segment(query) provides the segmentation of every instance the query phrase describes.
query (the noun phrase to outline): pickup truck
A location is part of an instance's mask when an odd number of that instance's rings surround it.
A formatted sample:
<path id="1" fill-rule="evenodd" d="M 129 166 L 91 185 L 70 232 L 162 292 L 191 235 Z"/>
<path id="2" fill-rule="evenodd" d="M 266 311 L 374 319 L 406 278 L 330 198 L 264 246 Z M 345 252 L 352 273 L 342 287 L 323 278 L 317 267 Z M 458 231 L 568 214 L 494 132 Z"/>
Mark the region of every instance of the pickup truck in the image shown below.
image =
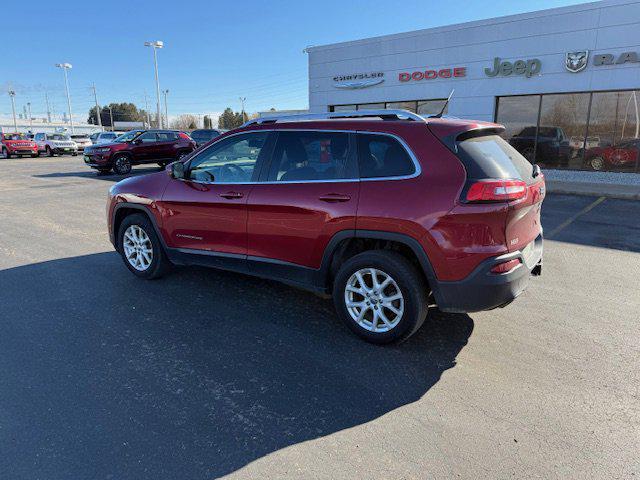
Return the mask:
<path id="1" fill-rule="evenodd" d="M 537 148 L 536 145 L 536 126 L 527 126 L 518 133 L 509 139 L 509 143 L 517 150 L 528 160 L 532 163 L 541 163 L 551 167 L 566 167 L 571 156 L 571 148 L 569 144 L 569 140 L 562 128 L 553 126 L 542 126 L 538 128 L 537 137 Z"/>

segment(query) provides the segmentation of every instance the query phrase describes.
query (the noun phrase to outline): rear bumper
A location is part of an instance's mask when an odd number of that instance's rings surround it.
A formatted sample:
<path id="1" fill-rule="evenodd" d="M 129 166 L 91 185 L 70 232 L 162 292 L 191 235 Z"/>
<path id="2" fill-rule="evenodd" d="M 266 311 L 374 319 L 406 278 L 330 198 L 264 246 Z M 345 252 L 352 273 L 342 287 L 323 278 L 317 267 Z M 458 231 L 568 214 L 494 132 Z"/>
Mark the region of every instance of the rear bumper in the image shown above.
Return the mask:
<path id="1" fill-rule="evenodd" d="M 438 290 L 437 301 L 439 309 L 446 312 L 459 312 L 457 313 L 483 311 L 505 306 L 511 302 L 526 289 L 531 275 L 540 275 L 543 255 L 543 239 L 542 234 L 535 239 L 529 252 L 525 253 L 518 251 L 485 260 L 467 277 L 463 280 L 451 282 L 438 282 Z M 497 264 L 518 258 L 521 260 L 521 264 L 509 272 L 502 274 L 494 274 L 490 272 L 491 268 Z"/>

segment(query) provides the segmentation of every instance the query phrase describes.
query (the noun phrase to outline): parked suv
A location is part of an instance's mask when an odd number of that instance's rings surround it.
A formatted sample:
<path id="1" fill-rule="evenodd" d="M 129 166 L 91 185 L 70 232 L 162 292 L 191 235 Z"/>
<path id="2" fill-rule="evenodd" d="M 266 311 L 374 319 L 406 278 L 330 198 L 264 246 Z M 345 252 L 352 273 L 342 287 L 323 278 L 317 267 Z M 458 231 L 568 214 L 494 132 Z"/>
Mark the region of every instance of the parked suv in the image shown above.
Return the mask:
<path id="1" fill-rule="evenodd" d="M 45 153 L 49 156 L 53 156 L 57 154 L 70 154 L 76 157 L 78 148 L 77 145 L 67 134 L 61 133 L 36 133 L 34 139 L 38 146 L 39 151 Z"/>
<path id="2" fill-rule="evenodd" d="M 542 259 L 542 233 L 540 211 L 545 192 L 544 176 L 501 137 L 502 125 L 481 122 L 422 117 L 406 111 L 345 112 L 254 120 L 224 135 L 184 160 L 171 165 L 167 171 L 124 180 L 111 187 L 108 204 L 108 227 L 111 241 L 129 270 L 140 278 L 152 279 L 161 276 L 171 264 L 205 265 L 270 278 L 332 296 L 339 316 L 358 336 L 375 343 L 401 342 L 419 329 L 431 305 L 447 312 L 473 312 L 506 306 L 526 288 L 531 274 L 540 275 Z"/>
<path id="3" fill-rule="evenodd" d="M 119 136 L 113 143 L 98 144 L 85 148 L 84 155 L 84 160 L 86 164 L 102 173 L 108 173 L 111 169 L 118 174 L 125 174 L 130 172 L 133 165 L 147 163 L 156 163 L 162 166 L 180 159 L 195 149 L 196 144 L 188 135 L 182 132 L 169 130 L 134 130 Z"/>
<path id="4" fill-rule="evenodd" d="M 0 152 L 3 158 L 9 159 L 14 155 L 20 156 L 29 155 L 36 158 L 39 154 L 37 144 L 28 138 L 26 134 L 22 133 L 2 133 L 0 136 Z"/>
<path id="5" fill-rule="evenodd" d="M 554 126 L 541 126 L 537 128 L 534 126 L 528 126 L 512 137 L 508 142 L 531 163 L 537 162 L 542 163 L 550 167 L 562 166 L 566 167 L 571 156 L 571 151 L 570 142 L 562 128 Z"/>
<path id="6" fill-rule="evenodd" d="M 71 135 L 71 139 L 76 143 L 78 151 L 84 151 L 85 148 L 92 145 L 92 142 L 87 134 L 76 134 L 75 135 Z"/>
<path id="7" fill-rule="evenodd" d="M 198 147 L 206 143 L 219 136 L 220 136 L 221 132 L 215 129 L 199 129 L 193 130 L 190 134 L 190 136 L 196 143 Z"/>

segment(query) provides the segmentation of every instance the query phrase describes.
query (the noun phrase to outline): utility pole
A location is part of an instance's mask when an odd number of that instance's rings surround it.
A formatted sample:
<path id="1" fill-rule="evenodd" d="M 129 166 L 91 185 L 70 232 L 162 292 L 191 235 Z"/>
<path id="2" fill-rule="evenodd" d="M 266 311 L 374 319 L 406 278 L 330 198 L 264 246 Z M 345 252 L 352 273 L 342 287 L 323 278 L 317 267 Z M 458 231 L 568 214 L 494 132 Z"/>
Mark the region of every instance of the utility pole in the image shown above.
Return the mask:
<path id="1" fill-rule="evenodd" d="M 167 100 L 167 96 L 169 92 L 169 90 L 167 89 L 163 91 L 164 97 L 165 110 L 165 114 L 166 128 L 169 128 L 168 111 Z"/>
<path id="2" fill-rule="evenodd" d="M 14 128 L 15 132 L 19 131 L 18 130 L 16 117 L 15 104 L 15 91 L 11 90 L 8 93 L 11 99 L 13 116 Z"/>
<path id="3" fill-rule="evenodd" d="M 246 97 L 240 97 L 241 105 L 241 109 L 242 121 L 244 122 L 246 121 L 245 114 L 245 105 Z"/>
<path id="4" fill-rule="evenodd" d="M 30 133 L 32 129 L 32 120 L 31 107 L 31 103 L 29 102 L 27 102 L 27 106 L 29 123 L 29 129 Z"/>
<path id="5" fill-rule="evenodd" d="M 114 129 L 114 123 L 113 116 L 112 107 L 111 105 L 108 107 L 110 112 L 111 130 L 113 133 Z"/>
<path id="6" fill-rule="evenodd" d="M 162 41 L 157 40 L 152 42 L 145 42 L 144 45 L 153 48 L 154 63 L 155 71 L 156 90 L 157 96 L 157 119 L 158 123 L 157 127 L 162 129 L 161 109 L 160 88 L 158 71 L 157 54 L 157 49 L 162 48 L 164 45 Z"/>
<path id="7" fill-rule="evenodd" d="M 47 117 L 48 123 L 51 123 L 51 111 L 49 103 L 48 94 L 45 90 L 45 97 L 47 113 Z"/>
<path id="8" fill-rule="evenodd" d="M 147 127 L 150 128 L 151 128 L 151 122 L 149 110 L 148 106 L 147 95 L 146 90 L 144 94 L 145 106 L 145 110 L 147 118 Z"/>
<path id="9" fill-rule="evenodd" d="M 62 68 L 64 73 L 65 85 L 67 100 L 68 108 L 69 120 L 71 128 L 71 134 L 75 133 L 74 128 L 71 109 L 71 104 L 69 91 L 67 71 L 72 68 L 72 65 L 68 63 L 55 64 L 56 67 Z"/>
<path id="10" fill-rule="evenodd" d="M 97 116 L 98 124 L 101 130 L 104 128 L 102 128 L 101 115 L 100 108 L 98 103 L 96 90 L 95 83 L 93 83 L 92 87 L 93 91 L 96 108 L 96 112 Z"/>

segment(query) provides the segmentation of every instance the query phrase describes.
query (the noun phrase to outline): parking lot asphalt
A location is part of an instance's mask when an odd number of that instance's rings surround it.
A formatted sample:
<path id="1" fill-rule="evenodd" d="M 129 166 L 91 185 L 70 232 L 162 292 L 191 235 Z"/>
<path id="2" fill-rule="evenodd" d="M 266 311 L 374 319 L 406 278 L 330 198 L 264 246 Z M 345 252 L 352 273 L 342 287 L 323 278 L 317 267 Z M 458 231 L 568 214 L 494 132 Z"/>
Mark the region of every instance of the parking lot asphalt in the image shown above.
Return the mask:
<path id="1" fill-rule="evenodd" d="M 521 297 L 504 309 L 468 315 L 435 314 L 411 340 L 399 346 L 377 347 L 358 340 L 338 321 L 328 300 L 276 283 L 231 273 L 195 268 L 180 268 L 164 279 L 148 283 L 130 275 L 108 241 L 105 222 L 106 190 L 121 176 L 98 176 L 83 165 L 81 157 L 0 160 L 0 479 L 168 479 L 253 478 L 638 478 L 640 471 L 640 202 L 550 194 L 542 207 L 546 238 L 544 271 Z M 158 170 L 136 166 L 132 175 Z"/>

